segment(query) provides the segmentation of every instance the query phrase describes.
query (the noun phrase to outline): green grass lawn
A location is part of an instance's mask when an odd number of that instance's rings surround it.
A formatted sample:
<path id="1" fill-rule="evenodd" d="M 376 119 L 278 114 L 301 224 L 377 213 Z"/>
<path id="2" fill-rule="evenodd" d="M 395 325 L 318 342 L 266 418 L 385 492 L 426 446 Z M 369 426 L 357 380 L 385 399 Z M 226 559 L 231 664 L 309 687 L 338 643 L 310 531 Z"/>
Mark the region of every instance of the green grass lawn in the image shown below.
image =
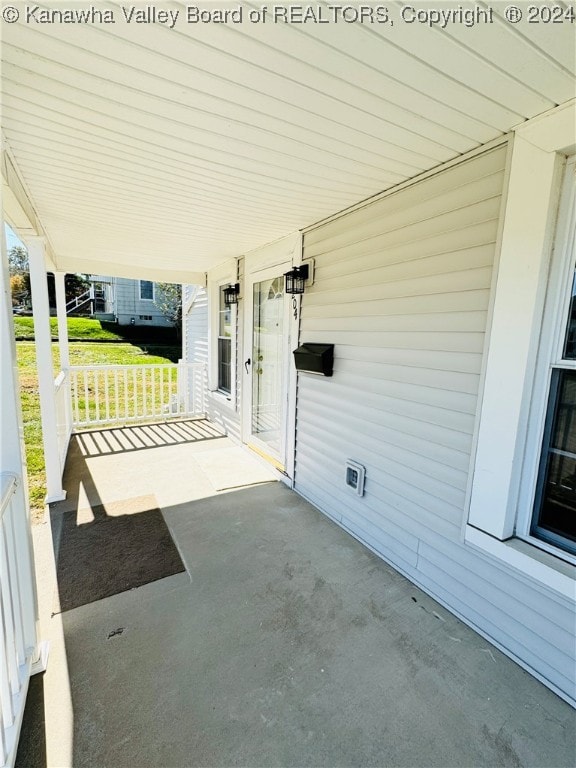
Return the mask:
<path id="1" fill-rule="evenodd" d="M 68 318 L 68 333 L 71 340 L 77 339 L 82 340 L 86 339 L 96 341 L 107 341 L 122 340 L 123 336 L 119 333 L 109 329 L 110 324 L 103 324 L 97 320 L 91 318 L 73 317 Z M 14 316 L 14 323 L 16 338 L 33 340 L 34 336 L 33 317 L 24 317 Z M 57 318 L 53 317 L 50 320 L 52 336 L 57 339 Z"/>
<path id="2" fill-rule="evenodd" d="M 163 345 L 179 347 L 179 340 L 177 331 L 174 327 L 158 326 L 120 325 L 87 317 L 68 317 L 68 335 L 70 341 L 119 342 L 135 343 L 140 345 L 145 344 L 147 349 L 154 345 Z M 34 326 L 32 317 L 14 316 L 15 337 L 19 340 L 34 340 Z M 57 339 L 57 317 L 50 317 L 51 332 L 53 339 Z"/>
<path id="3" fill-rule="evenodd" d="M 42 438 L 35 345 L 28 341 L 16 342 L 24 426 L 24 434 L 28 472 L 31 511 L 34 521 L 38 522 L 42 517 L 46 492 Z M 167 357 L 151 354 L 140 347 L 127 343 L 70 343 L 70 365 L 151 364 L 165 364 L 173 361 Z M 59 371 L 59 352 L 57 344 L 53 344 L 54 372 Z M 31 318 L 15 318 L 15 320 L 31 320 Z M 70 325 L 77 319 L 69 319 Z"/>

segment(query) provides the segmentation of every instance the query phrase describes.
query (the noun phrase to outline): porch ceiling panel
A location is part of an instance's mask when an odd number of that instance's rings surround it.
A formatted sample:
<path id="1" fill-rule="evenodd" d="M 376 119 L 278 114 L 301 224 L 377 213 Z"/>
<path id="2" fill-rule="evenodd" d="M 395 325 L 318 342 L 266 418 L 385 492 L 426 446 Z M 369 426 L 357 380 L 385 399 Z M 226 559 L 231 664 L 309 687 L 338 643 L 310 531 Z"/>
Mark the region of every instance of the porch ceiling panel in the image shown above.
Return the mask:
<path id="1" fill-rule="evenodd" d="M 27 19 L 23 4 L 19 23 L 3 25 L 3 109 L 6 140 L 61 268 L 91 272 L 96 261 L 100 270 L 135 274 L 139 269 L 183 274 L 204 271 L 228 259 L 312 223 L 496 138 L 516 125 L 575 96 L 576 57 L 573 25 L 509 25 L 496 8 L 493 24 L 466 28 L 454 25 L 445 30 L 400 22 L 401 3 L 388 3 L 394 25 L 336 23 L 323 24 L 249 23 L 247 12 L 262 5 L 245 3 L 242 24 L 188 24 L 184 3 L 161 4 L 181 14 L 173 30 L 159 24 L 126 24 L 120 3 L 98 3 L 93 7 L 113 10 L 116 24 L 40 24 Z"/>

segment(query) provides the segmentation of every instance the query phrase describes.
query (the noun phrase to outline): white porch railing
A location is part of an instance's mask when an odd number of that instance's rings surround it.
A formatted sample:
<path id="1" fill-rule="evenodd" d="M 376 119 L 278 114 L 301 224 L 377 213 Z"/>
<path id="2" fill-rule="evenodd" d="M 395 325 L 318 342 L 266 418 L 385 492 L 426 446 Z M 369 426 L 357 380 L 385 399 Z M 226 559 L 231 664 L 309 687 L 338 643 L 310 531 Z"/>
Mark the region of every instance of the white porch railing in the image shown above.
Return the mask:
<path id="1" fill-rule="evenodd" d="M 83 427 L 187 417 L 201 417 L 205 415 L 205 390 L 206 368 L 205 364 L 192 364 L 180 363 L 153 365 L 117 365 L 71 366 L 69 370 L 72 404 L 72 419 L 74 427 Z"/>
<path id="2" fill-rule="evenodd" d="M 17 743 L 36 646 L 35 588 L 33 578 L 29 524 L 24 493 L 17 475 L 10 473 L 0 474 L 0 766 L 13 766 L 16 753 Z"/>
<path id="3" fill-rule="evenodd" d="M 70 314 L 71 312 L 75 311 L 90 301 L 94 299 L 94 290 L 92 286 L 80 295 L 71 299 L 71 300 L 66 303 L 66 314 Z"/>
<path id="4" fill-rule="evenodd" d="M 58 450 L 62 472 L 64 467 L 69 443 L 73 427 L 72 420 L 70 397 L 69 380 L 69 374 L 62 370 L 54 381 L 55 395 L 56 421 Z"/>

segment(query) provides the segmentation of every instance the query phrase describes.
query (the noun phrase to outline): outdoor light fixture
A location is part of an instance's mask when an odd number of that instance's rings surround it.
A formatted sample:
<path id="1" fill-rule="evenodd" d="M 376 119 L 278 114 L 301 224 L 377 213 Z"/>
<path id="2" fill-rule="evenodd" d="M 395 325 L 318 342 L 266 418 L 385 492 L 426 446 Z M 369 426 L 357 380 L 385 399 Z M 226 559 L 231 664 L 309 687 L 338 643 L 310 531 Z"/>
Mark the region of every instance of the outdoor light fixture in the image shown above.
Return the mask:
<path id="1" fill-rule="evenodd" d="M 304 265 L 297 266 L 285 274 L 285 292 L 288 294 L 303 294 L 305 285 L 309 275 L 309 264 L 302 264 Z"/>
<path id="2" fill-rule="evenodd" d="M 240 287 L 239 283 L 234 284 L 230 284 L 228 287 L 224 288 L 224 302 L 227 307 L 233 304 L 237 304 L 238 302 Z"/>

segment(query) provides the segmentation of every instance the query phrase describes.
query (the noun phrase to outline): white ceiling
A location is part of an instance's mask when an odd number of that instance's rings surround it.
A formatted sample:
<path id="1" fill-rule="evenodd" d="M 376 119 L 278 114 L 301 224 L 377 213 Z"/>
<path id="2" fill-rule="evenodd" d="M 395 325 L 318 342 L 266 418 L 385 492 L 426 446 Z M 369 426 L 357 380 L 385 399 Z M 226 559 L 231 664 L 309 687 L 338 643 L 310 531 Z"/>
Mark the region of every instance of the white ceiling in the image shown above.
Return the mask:
<path id="1" fill-rule="evenodd" d="M 159 24 L 126 24 L 119 3 L 96 2 L 93 7 L 114 12 L 116 24 L 25 23 L 25 5 L 19 4 L 21 22 L 3 25 L 3 131 L 9 149 L 51 245 L 59 269 L 182 279 L 321 219 L 474 148 L 576 95 L 576 38 L 574 24 L 510 24 L 503 19 L 504 3 L 494 3 L 494 22 L 473 27 L 452 24 L 443 30 L 401 21 L 401 3 L 387 3 L 394 25 L 333 23 L 250 23 L 248 13 L 263 2 L 244 3 L 242 24 L 187 24 L 185 3 L 163 3 L 155 7 L 181 12 L 173 30 Z M 71 3 L 50 3 L 40 8 L 87 7 Z M 221 2 L 203 7 L 239 7 Z M 456 8 L 457 4 L 436 3 L 434 7 Z"/>

